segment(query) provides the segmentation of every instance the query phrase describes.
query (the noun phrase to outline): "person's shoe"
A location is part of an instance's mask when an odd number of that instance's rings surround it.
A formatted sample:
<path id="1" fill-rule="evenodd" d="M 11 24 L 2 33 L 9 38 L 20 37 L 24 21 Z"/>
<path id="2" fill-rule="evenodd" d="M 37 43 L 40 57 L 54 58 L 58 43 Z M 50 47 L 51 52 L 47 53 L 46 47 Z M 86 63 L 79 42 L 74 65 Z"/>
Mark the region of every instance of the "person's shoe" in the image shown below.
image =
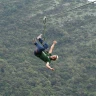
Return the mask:
<path id="1" fill-rule="evenodd" d="M 42 34 L 40 34 L 37 38 L 37 39 L 42 38 Z"/>

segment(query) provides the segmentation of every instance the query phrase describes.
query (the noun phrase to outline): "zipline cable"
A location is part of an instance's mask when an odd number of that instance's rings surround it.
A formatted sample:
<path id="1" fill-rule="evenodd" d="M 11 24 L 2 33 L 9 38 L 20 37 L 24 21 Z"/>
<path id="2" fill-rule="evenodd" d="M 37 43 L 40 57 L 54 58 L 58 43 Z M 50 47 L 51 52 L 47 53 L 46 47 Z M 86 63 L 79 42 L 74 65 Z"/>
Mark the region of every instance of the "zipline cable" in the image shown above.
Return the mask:
<path id="1" fill-rule="evenodd" d="M 84 6 L 90 5 L 91 4 L 95 2 L 96 2 L 96 1 L 94 1 L 89 3 L 79 6 L 74 8 L 67 11 L 65 12 L 67 12 L 80 8 Z"/>
<path id="2" fill-rule="evenodd" d="M 96 2 L 96 0 L 94 1 L 92 1 L 86 4 L 73 8 L 62 13 L 66 13 L 72 11 L 76 9 L 81 8 L 84 6 L 86 6 Z M 47 19 L 46 16 L 44 16 L 43 21 L 43 37 L 45 41 L 45 39 L 46 27 L 46 23 Z M 54 16 L 61 14 L 60 12 L 59 14 L 55 14 Z"/>
<path id="3" fill-rule="evenodd" d="M 62 13 L 67 13 L 71 11 L 71 12 L 76 9 L 81 8 L 84 6 L 91 5 L 89 4 L 96 3 L 96 0 L 94 1 L 92 1 L 86 4 L 73 8 L 66 11 L 62 12 L 58 14 L 53 15 L 55 16 L 58 15 Z"/>

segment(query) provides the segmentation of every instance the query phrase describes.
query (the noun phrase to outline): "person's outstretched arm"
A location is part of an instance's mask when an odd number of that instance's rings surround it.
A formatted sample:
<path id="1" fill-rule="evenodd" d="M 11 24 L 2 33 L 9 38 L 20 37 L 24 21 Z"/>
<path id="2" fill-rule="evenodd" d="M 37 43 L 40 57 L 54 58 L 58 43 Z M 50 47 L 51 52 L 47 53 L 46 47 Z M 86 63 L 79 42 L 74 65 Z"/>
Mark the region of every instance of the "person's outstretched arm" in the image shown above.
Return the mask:
<path id="1" fill-rule="evenodd" d="M 47 62 L 46 65 L 47 68 L 54 71 L 54 67 L 53 69 L 49 64 L 49 62 Z"/>
<path id="2" fill-rule="evenodd" d="M 58 41 L 53 41 L 53 44 L 51 45 L 51 49 L 50 47 L 49 53 L 52 53 L 53 50 L 55 45 L 57 42 Z"/>

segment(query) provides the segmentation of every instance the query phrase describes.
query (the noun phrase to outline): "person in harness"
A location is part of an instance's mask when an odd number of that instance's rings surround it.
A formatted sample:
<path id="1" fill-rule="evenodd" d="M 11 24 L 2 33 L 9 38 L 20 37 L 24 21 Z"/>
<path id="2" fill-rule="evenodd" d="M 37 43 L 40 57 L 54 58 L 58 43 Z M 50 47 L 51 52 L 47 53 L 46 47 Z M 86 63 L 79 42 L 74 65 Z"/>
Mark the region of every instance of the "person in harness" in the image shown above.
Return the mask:
<path id="1" fill-rule="evenodd" d="M 55 44 L 57 43 L 57 41 L 53 41 L 53 43 L 50 48 L 49 51 L 46 50 L 48 48 L 48 44 L 47 44 L 43 42 L 43 39 L 42 39 L 42 34 L 40 34 L 36 39 L 38 40 L 38 42 L 36 40 L 34 40 L 34 44 L 36 46 L 36 50 L 34 51 L 34 55 L 36 56 L 42 60 L 46 63 L 46 66 L 48 69 L 53 70 L 55 69 L 50 66 L 51 61 L 54 61 L 58 59 L 58 55 L 52 55 L 53 49 L 54 49 Z M 38 42 L 39 42 L 39 43 Z"/>

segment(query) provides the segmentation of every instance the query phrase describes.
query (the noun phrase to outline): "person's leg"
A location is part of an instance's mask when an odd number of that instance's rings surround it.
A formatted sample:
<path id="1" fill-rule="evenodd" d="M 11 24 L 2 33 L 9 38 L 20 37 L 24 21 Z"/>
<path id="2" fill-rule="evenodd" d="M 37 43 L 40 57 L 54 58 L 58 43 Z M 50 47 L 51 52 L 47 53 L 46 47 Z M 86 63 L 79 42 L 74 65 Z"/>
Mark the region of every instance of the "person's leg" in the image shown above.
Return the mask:
<path id="1" fill-rule="evenodd" d="M 46 50 L 48 48 L 48 44 L 44 43 L 43 46 Z"/>
<path id="2" fill-rule="evenodd" d="M 45 50 L 43 46 L 39 43 L 37 43 L 36 38 L 35 40 L 34 37 L 32 41 L 36 47 L 35 51 L 34 49 L 34 54 L 36 55 L 41 53 L 43 53 L 41 52 Z"/>
<path id="3" fill-rule="evenodd" d="M 42 45 L 44 43 L 43 39 L 39 38 L 38 40 Z"/>
<path id="4" fill-rule="evenodd" d="M 48 47 L 48 44 L 43 42 L 44 41 L 40 38 L 38 39 L 41 44 L 42 44 L 45 49 L 49 48 Z"/>
<path id="5" fill-rule="evenodd" d="M 42 34 L 40 34 L 37 38 L 38 41 L 42 44 L 45 49 L 49 48 L 48 47 L 48 44 L 43 42 L 45 41 L 42 39 Z"/>
<path id="6" fill-rule="evenodd" d="M 38 41 L 42 44 L 43 44 L 42 34 L 40 34 L 37 38 Z"/>
<path id="7" fill-rule="evenodd" d="M 37 49 L 36 50 L 37 53 L 40 53 L 45 50 L 45 48 L 36 42 L 33 44 L 36 45 Z"/>

